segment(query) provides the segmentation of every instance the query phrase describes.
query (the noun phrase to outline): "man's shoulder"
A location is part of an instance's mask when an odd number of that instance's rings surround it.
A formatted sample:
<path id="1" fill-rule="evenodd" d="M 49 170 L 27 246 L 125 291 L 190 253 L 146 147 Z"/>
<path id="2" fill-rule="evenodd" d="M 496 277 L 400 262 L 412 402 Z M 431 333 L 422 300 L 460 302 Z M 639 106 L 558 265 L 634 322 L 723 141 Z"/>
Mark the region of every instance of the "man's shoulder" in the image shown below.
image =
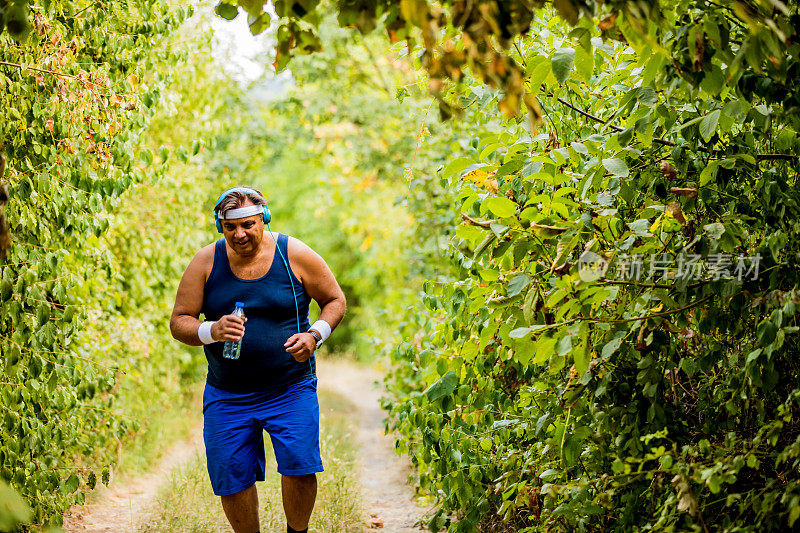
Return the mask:
<path id="1" fill-rule="evenodd" d="M 214 241 L 210 243 L 209 243 L 201 248 L 198 252 L 198 254 L 209 254 L 213 255 L 215 249 L 218 241 Z"/>
<path id="2" fill-rule="evenodd" d="M 293 255 L 298 256 L 302 256 L 315 253 L 311 247 L 301 240 L 297 238 L 287 234 L 287 248 Z"/>
<path id="3" fill-rule="evenodd" d="M 213 263 L 215 253 L 216 241 L 202 247 L 195 255 L 190 264 L 190 267 L 208 271 Z"/>
<path id="4" fill-rule="evenodd" d="M 202 260 L 213 260 L 215 252 L 216 245 L 216 241 L 208 244 L 204 246 L 196 253 L 195 258 Z"/>

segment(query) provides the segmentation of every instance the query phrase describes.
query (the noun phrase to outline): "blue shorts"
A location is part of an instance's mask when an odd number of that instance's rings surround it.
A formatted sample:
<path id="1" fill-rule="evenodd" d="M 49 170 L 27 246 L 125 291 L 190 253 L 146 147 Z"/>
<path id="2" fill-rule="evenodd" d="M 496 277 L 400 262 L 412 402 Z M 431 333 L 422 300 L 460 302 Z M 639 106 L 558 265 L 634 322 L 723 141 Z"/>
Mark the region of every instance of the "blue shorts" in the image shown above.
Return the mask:
<path id="1" fill-rule="evenodd" d="M 319 409 L 317 395 L 317 378 L 313 377 L 290 385 L 284 389 L 251 393 L 235 393 L 222 390 L 206 384 L 203 397 L 204 427 L 203 433 L 206 450 L 208 470 L 214 494 L 221 496 L 237 493 L 264 479 L 266 466 L 263 435 L 265 429 L 271 438 L 279 473 L 283 475 L 304 475 L 323 471 L 319 443 Z"/>

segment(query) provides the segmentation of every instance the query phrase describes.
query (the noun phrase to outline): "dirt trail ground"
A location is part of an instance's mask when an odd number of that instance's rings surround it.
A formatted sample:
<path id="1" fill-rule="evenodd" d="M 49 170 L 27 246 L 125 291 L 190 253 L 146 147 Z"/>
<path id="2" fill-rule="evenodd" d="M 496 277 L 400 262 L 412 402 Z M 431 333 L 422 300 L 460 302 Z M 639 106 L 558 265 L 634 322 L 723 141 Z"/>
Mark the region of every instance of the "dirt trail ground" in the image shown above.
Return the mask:
<path id="1" fill-rule="evenodd" d="M 154 469 L 142 476 L 112 484 L 108 489 L 98 483 L 98 493 L 92 502 L 80 507 L 75 507 L 65 519 L 63 529 L 68 533 L 78 533 L 135 532 L 141 524 L 141 520 L 146 516 L 146 509 L 153 500 L 162 484 L 167 480 L 174 469 L 191 458 L 198 449 L 202 449 L 202 426 L 194 429 L 190 439 L 173 445 L 163 456 Z"/>
<path id="2" fill-rule="evenodd" d="M 426 511 L 412 500 L 413 490 L 406 482 L 410 467 L 405 457 L 399 456 L 393 451 L 393 437 L 384 435 L 382 419 L 386 416 L 379 403 L 381 392 L 377 383 L 381 377 L 377 371 L 340 360 L 325 360 L 319 362 L 317 370 L 319 387 L 331 390 L 347 398 L 359 408 L 360 420 L 354 423 L 360 448 L 359 458 L 363 508 L 368 518 L 368 525 L 382 527 L 384 531 L 404 533 L 421 530 L 413 526 Z"/>
<path id="3" fill-rule="evenodd" d="M 380 529 L 387 532 L 407 533 L 421 531 L 413 526 L 423 515 L 426 510 L 412 501 L 413 490 L 406 482 L 409 469 L 408 461 L 393 452 L 393 438 L 384 435 L 382 420 L 385 416 L 378 403 L 381 393 L 375 382 L 380 380 L 380 374 L 375 370 L 340 360 L 321 360 L 318 364 L 319 387 L 328 389 L 349 399 L 358 409 L 359 419 L 352 422 L 359 449 L 359 474 L 362 490 L 362 502 L 365 513 L 365 529 Z M 100 487 L 93 502 L 73 509 L 65 518 L 64 529 L 67 533 L 82 533 L 135 532 L 146 518 L 148 508 L 173 471 L 202 449 L 202 430 L 198 426 L 189 440 L 178 443 L 166 452 L 155 468 L 143 476 L 113 484 L 110 488 Z"/>

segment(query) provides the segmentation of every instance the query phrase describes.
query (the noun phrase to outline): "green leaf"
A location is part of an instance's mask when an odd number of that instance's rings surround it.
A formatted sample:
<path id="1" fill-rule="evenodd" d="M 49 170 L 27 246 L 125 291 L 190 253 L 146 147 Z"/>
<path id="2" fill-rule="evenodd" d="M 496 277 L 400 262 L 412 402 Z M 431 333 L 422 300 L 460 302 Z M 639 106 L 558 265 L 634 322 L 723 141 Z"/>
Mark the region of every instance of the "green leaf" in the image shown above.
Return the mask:
<path id="1" fill-rule="evenodd" d="M 650 223 L 648 219 L 639 219 L 635 221 L 628 224 L 630 228 L 636 236 L 644 237 L 652 235 L 649 231 Z"/>
<path id="2" fill-rule="evenodd" d="M 800 516 L 800 505 L 794 504 L 796 505 L 792 506 L 789 513 L 788 522 L 789 527 L 791 528 Z"/>
<path id="3" fill-rule="evenodd" d="M 3 301 L 8 300 L 11 296 L 13 290 L 13 286 L 10 282 L 6 280 L 2 280 L 0 283 L 0 300 Z"/>
<path id="4" fill-rule="evenodd" d="M 723 233 L 725 232 L 725 226 L 721 223 L 717 222 L 715 223 L 709 224 L 702 226 L 711 239 L 717 241 L 721 238 Z"/>
<path id="5" fill-rule="evenodd" d="M 224 2 L 220 2 L 215 8 L 215 13 L 219 16 L 227 20 L 231 20 L 235 19 L 238 14 L 238 9 L 236 5 L 229 4 Z"/>
<path id="6" fill-rule="evenodd" d="M 551 71 L 551 62 L 544 56 L 537 56 L 540 62 L 535 63 L 530 75 L 530 84 L 533 91 L 538 91 L 547 78 Z"/>
<path id="7" fill-rule="evenodd" d="M 567 334 L 558 341 L 556 348 L 556 353 L 560 355 L 565 355 L 571 351 L 572 347 L 572 335 Z"/>
<path id="8" fill-rule="evenodd" d="M 603 360 L 607 359 L 615 352 L 616 352 L 621 345 L 623 340 L 625 337 L 625 332 L 618 332 L 614 339 L 613 339 L 603 346 L 601 353 L 601 357 Z"/>
<path id="9" fill-rule="evenodd" d="M 0 531 L 11 531 L 16 530 L 17 525 L 26 523 L 30 521 L 32 517 L 31 510 L 19 494 L 2 480 L 0 480 Z"/>
<path id="10" fill-rule="evenodd" d="M 50 318 L 50 306 L 45 304 L 41 304 L 37 307 L 36 314 L 38 325 L 40 327 L 44 326 L 48 322 Z"/>
<path id="11" fill-rule="evenodd" d="M 601 161 L 606 170 L 613 175 L 619 177 L 625 177 L 629 176 L 629 170 L 626 164 L 623 160 L 616 158 L 608 158 Z"/>
<path id="12" fill-rule="evenodd" d="M 442 172 L 442 178 L 448 178 L 455 174 L 460 172 L 466 168 L 473 163 L 472 159 L 466 157 L 462 157 L 451 160 Z"/>
<path id="13" fill-rule="evenodd" d="M 553 54 L 552 61 L 552 70 L 557 80 L 561 83 L 565 82 L 569 78 L 570 72 L 574 64 L 575 50 L 571 48 L 560 48 Z"/>
<path id="14" fill-rule="evenodd" d="M 434 383 L 424 391 L 430 401 L 432 402 L 437 400 L 452 393 L 458 383 L 458 379 L 454 371 L 451 370 Z"/>
<path id="15" fill-rule="evenodd" d="M 527 274 L 519 273 L 509 280 L 508 287 L 508 296 L 510 297 L 518 295 L 531 281 L 531 278 Z"/>
<path id="16" fill-rule="evenodd" d="M 716 494 L 721 490 L 720 477 L 713 473 L 707 480 L 707 484 L 712 493 Z"/>
<path id="17" fill-rule="evenodd" d="M 521 338 L 525 336 L 525 335 L 534 331 L 542 329 L 548 326 L 545 324 L 538 324 L 530 327 L 525 327 L 517 328 L 513 330 L 509 333 L 509 338 Z"/>
<path id="18" fill-rule="evenodd" d="M 528 292 L 525 299 L 523 306 L 523 311 L 525 320 L 529 323 L 533 322 L 535 315 L 535 308 L 539 298 L 539 293 L 537 288 L 533 286 Z"/>
<path id="19" fill-rule="evenodd" d="M 705 116 L 701 121 L 699 129 L 701 136 L 708 143 L 716 131 L 720 116 L 720 110 L 717 109 Z"/>
<path id="20" fill-rule="evenodd" d="M 576 369 L 579 375 L 583 375 L 588 368 L 590 357 L 590 353 L 581 346 L 578 350 L 575 350 L 573 356 L 575 364 Z"/>
<path id="21" fill-rule="evenodd" d="M 76 474 L 72 473 L 67 479 L 67 480 L 63 482 L 61 489 L 64 494 L 70 494 L 76 491 L 79 487 L 80 481 Z"/>
<path id="22" fill-rule="evenodd" d="M 494 221 L 490 223 L 490 229 L 498 238 L 498 239 L 502 237 L 508 228 L 509 227 L 505 225 Z"/>
<path id="23" fill-rule="evenodd" d="M 516 173 L 524 166 L 525 162 L 520 159 L 513 159 L 505 163 L 496 171 L 493 177 L 497 178 L 503 176 Z"/>
<path id="24" fill-rule="evenodd" d="M 576 464 L 580 455 L 581 449 L 581 445 L 579 441 L 571 437 L 566 440 L 563 449 L 563 453 L 564 461 L 567 466 L 572 466 Z"/>
<path id="25" fill-rule="evenodd" d="M 512 216 L 516 210 L 516 204 L 507 198 L 499 196 L 492 196 L 483 201 L 482 206 L 490 211 L 500 218 Z"/>
<path id="26" fill-rule="evenodd" d="M 589 82 L 593 74 L 594 62 L 594 54 L 590 51 L 588 51 L 582 47 L 578 47 L 575 52 L 575 68 L 579 78 L 586 82 Z"/>
<path id="27" fill-rule="evenodd" d="M 539 475 L 539 478 L 545 481 L 549 481 L 556 478 L 560 473 L 560 471 L 555 469 L 547 469 Z"/>
<path id="28" fill-rule="evenodd" d="M 765 347 L 770 345 L 776 339 L 777 328 L 774 323 L 767 319 L 765 319 L 757 326 L 757 338 L 760 345 Z"/>
<path id="29" fill-rule="evenodd" d="M 719 165 L 719 161 L 711 161 L 701 172 L 700 176 L 699 181 L 700 186 L 706 186 L 710 181 L 716 177 L 717 172 Z"/>

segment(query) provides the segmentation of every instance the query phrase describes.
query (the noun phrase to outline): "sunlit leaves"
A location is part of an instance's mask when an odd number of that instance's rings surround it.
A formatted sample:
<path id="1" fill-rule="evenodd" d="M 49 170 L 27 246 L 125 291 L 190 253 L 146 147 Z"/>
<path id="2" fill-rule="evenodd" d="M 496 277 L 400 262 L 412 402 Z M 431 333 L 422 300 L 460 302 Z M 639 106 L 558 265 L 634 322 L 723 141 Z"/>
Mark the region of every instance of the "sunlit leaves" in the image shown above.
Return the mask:
<path id="1" fill-rule="evenodd" d="M 0 474 L 30 503 L 32 520 L 39 524 L 57 522 L 65 509 L 84 500 L 80 479 L 91 479 L 91 469 L 110 461 L 109 443 L 136 430 L 135 422 L 124 420 L 111 410 L 118 393 L 115 389 L 117 369 L 105 363 L 111 340 L 93 341 L 90 353 L 81 336 L 95 323 L 97 308 L 114 309 L 118 264 L 102 239 L 108 234 L 111 216 L 123 195 L 142 174 L 141 163 L 153 157 L 149 151 L 140 162 L 141 137 L 158 106 L 166 75 L 178 62 L 182 52 L 168 50 L 163 41 L 193 10 L 151 2 L 104 3 L 104 7 L 120 16 L 104 16 L 91 6 L 76 7 L 73 3 L 31 2 L 30 34 L 16 46 L 6 48 L 0 81 L 6 113 L 2 138 L 9 165 L 4 176 L 11 198 L 6 211 L 15 243 L 0 266 L 0 353 L 0 398 L 6 409 L 0 429 Z M 146 85 L 138 76 L 146 71 Z M 6 519 L 4 509 L 0 509 L 0 520 Z"/>
<path id="2" fill-rule="evenodd" d="M 403 410 L 417 404 L 414 367 L 393 383 L 404 403 L 393 409 L 409 449 L 432 457 L 418 468 L 433 492 L 460 466 L 436 449 L 472 450 L 481 469 L 490 506 L 513 524 L 533 520 L 528 499 L 517 499 L 523 482 L 536 478 L 542 522 L 560 520 L 567 531 L 602 521 L 601 528 L 664 528 L 666 523 L 698 524 L 697 517 L 725 508 L 753 517 L 759 503 L 720 503 L 718 494 L 746 488 L 753 478 L 737 474 L 745 463 L 736 448 L 755 454 L 751 439 L 738 438 L 742 425 L 764 438 L 782 423 L 769 414 L 747 415 L 741 403 L 773 407 L 785 399 L 767 400 L 762 391 L 795 390 L 797 369 L 788 356 L 796 346 L 780 304 L 798 299 L 792 256 L 799 250 L 793 221 L 798 214 L 796 190 L 797 114 L 778 104 L 781 70 L 795 61 L 785 51 L 773 51 L 774 62 L 743 45 L 738 59 L 730 48 L 756 35 L 731 23 L 731 14 L 697 4 L 662 5 L 658 13 L 643 3 L 630 3 L 601 19 L 602 41 L 595 27 L 581 23 L 571 31 L 552 20 L 534 26 L 536 38 L 519 40 L 513 53 L 524 61 L 526 89 L 541 102 L 543 121 L 538 132 L 483 109 L 466 111 L 463 140 L 441 164 L 442 176 L 462 194 L 455 204 L 467 217 L 447 248 L 453 267 L 425 291 L 435 315 L 416 324 L 431 336 L 421 340 L 429 366 L 438 360 L 466 362 L 457 373 L 460 384 L 420 429 L 402 423 Z M 443 514 L 477 506 L 478 497 L 450 483 L 439 499 Z M 756 253 L 768 258 L 775 274 L 737 280 L 736 268 Z M 595 276 L 579 276 L 583 253 L 601 263 Z M 791 520 L 783 503 L 774 505 L 775 532 Z M 800 451 L 759 445 L 758 453 L 790 455 L 796 461 Z M 581 13 L 571 1 L 553 5 L 576 21 Z M 775 76 L 753 76 L 749 64 L 759 62 Z M 586 476 L 611 480 L 601 486 L 586 488 Z M 663 489 L 652 483 L 661 475 L 677 481 Z M 441 206 L 433 211 L 441 217 L 461 214 Z M 756 474 L 760 488 L 770 484 L 770 475 Z M 692 275 L 692 261 L 704 263 L 704 271 Z M 470 92 L 478 94 L 477 80 L 466 79 Z M 750 13 L 751 21 L 764 20 L 765 13 Z M 487 186 L 488 175 L 497 177 L 492 189 Z M 409 361 L 417 348 L 407 343 Z"/>

